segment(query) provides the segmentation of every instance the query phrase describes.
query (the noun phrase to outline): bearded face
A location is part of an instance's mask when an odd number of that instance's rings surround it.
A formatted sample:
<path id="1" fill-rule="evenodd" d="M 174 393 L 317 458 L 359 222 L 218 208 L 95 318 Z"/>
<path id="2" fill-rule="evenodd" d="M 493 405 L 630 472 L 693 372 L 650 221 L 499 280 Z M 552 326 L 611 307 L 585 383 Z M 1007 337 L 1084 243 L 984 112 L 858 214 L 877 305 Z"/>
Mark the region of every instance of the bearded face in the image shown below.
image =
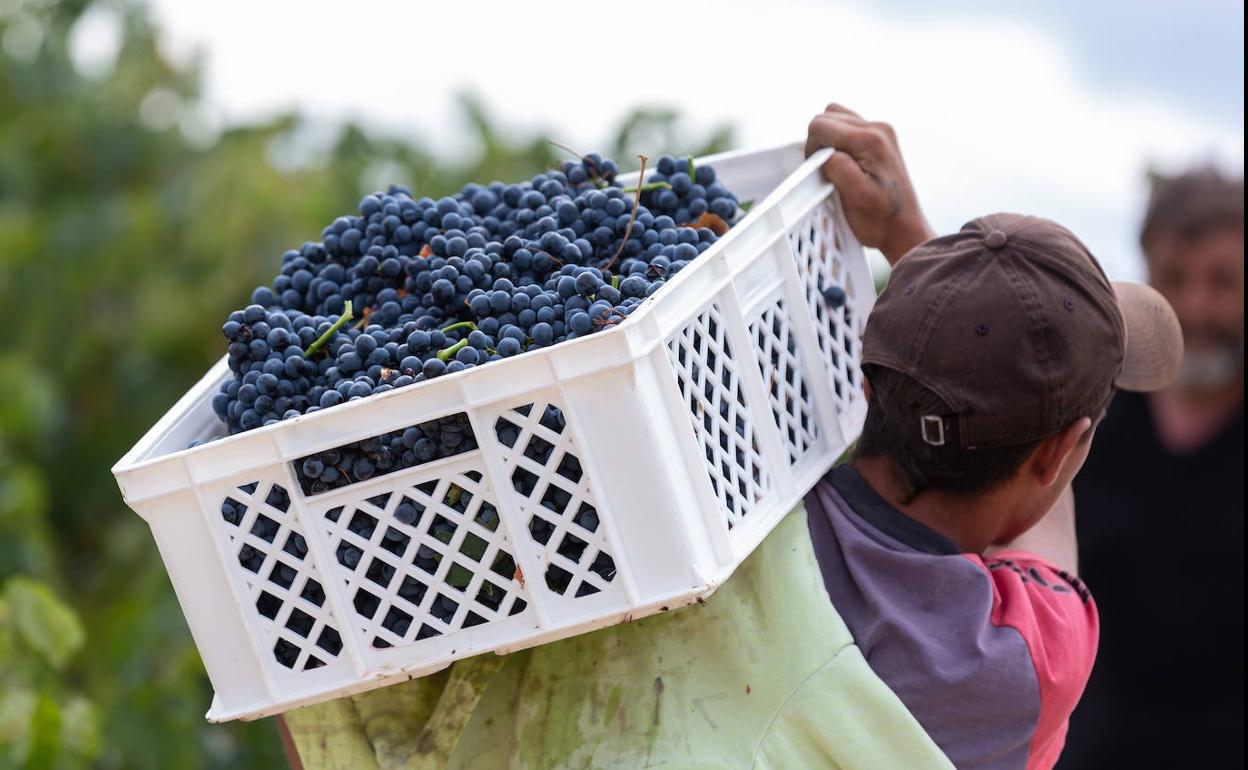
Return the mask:
<path id="1" fill-rule="evenodd" d="M 1207 232 L 1193 238 L 1170 232 L 1158 233 L 1148 245 L 1149 282 L 1164 295 L 1175 309 L 1183 329 L 1185 346 L 1184 364 L 1177 387 L 1192 392 L 1215 390 L 1239 381 L 1244 365 L 1244 241 L 1242 228 L 1226 227 Z"/>

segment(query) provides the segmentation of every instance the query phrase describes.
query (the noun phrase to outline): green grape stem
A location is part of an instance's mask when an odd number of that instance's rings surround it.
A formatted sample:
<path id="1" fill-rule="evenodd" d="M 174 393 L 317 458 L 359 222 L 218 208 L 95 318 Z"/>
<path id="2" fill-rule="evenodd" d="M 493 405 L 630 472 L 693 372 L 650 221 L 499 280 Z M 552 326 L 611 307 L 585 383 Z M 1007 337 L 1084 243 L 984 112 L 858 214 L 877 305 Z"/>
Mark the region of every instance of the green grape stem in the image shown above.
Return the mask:
<path id="1" fill-rule="evenodd" d="M 464 328 L 474 331 L 478 328 L 474 321 L 462 321 L 450 325 L 440 330 L 444 333 L 444 334 Z"/>
<path id="2" fill-rule="evenodd" d="M 468 342 L 466 338 L 457 342 L 451 346 L 438 352 L 437 356 L 439 360 L 446 362 L 452 357 L 461 349 L 467 346 Z"/>
<path id="3" fill-rule="evenodd" d="M 306 349 L 304 353 L 304 358 L 311 358 L 339 329 L 352 320 L 353 316 L 353 309 L 352 302 L 349 300 L 344 303 L 344 311 L 336 322 L 323 334 Z"/>

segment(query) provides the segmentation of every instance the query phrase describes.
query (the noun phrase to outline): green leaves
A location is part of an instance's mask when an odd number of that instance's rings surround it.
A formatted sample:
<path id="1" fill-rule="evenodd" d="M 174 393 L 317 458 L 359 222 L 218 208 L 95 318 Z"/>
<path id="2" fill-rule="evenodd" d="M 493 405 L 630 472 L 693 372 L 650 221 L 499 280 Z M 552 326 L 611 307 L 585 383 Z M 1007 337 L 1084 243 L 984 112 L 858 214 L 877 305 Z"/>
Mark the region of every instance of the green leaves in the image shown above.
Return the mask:
<path id="1" fill-rule="evenodd" d="M 11 442 L 23 441 L 38 443 L 45 434 L 56 425 L 60 405 L 56 403 L 57 386 L 43 369 L 29 365 L 30 361 L 7 353 L 0 356 L 0 391 L 6 395 L 0 401 L 0 436 Z"/>
<path id="2" fill-rule="evenodd" d="M 82 625 L 72 610 L 58 599 L 47 586 L 37 581 L 21 576 L 17 576 L 9 579 L 5 585 L 4 600 L 8 608 L 8 613 L 20 639 L 32 650 L 37 653 L 55 670 L 62 670 L 71 656 L 82 647 L 85 641 L 85 634 Z"/>
<path id="3" fill-rule="evenodd" d="M 27 769 L 86 766 L 100 753 L 102 746 L 98 717 L 94 708 L 82 697 L 72 696 L 62 703 L 50 695 L 21 688 L 10 688 L 0 693 L 0 767 L 23 767 Z"/>
<path id="4" fill-rule="evenodd" d="M 60 735 L 63 746 L 83 756 L 90 757 L 98 755 L 102 747 L 101 734 L 99 720 L 95 709 L 87 699 L 82 697 L 71 697 L 61 706 L 61 726 Z"/>
<path id="5" fill-rule="evenodd" d="M 735 133 L 731 125 L 719 125 L 712 128 L 709 134 L 694 135 L 683 124 L 678 110 L 666 107 L 640 107 L 632 110 L 621 119 L 607 154 L 617 159 L 630 158 L 642 151 L 653 156 L 664 152 L 692 150 L 693 155 L 702 156 L 730 149 L 736 144 Z"/>
<path id="6" fill-rule="evenodd" d="M 75 693 L 67 693 L 62 674 L 74 653 L 83 647 L 86 635 L 75 613 L 57 598 L 45 584 L 25 576 L 15 576 L 8 579 L 0 593 L 0 767 L 24 767 L 28 769 L 84 766 L 99 753 L 101 746 L 98 721 L 94 707 L 87 699 Z"/>

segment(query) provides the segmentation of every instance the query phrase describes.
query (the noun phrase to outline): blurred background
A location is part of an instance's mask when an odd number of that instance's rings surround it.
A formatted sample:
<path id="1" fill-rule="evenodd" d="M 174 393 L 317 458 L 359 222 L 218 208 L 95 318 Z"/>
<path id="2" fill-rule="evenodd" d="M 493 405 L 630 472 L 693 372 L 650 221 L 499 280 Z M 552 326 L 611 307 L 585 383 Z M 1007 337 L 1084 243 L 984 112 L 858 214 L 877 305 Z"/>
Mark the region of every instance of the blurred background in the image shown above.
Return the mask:
<path id="1" fill-rule="evenodd" d="M 153 543 L 142 521 L 125 508 L 108 469 L 224 350 L 219 323 L 277 270 L 281 251 L 306 240 L 372 190 L 395 181 L 436 198 L 472 181 L 525 179 L 555 161 L 549 137 L 583 150 L 602 149 L 631 169 L 635 152 L 702 152 L 799 140 L 810 117 L 832 99 L 896 126 L 932 224 L 946 231 L 987 210 L 1017 210 L 1056 218 L 1079 232 L 1116 278 L 1143 275 L 1136 239 L 1149 169 L 1167 170 L 1206 161 L 1243 173 L 1243 6 L 1222 0 L 995 3 L 990 8 L 959 0 L 768 4 L 634 2 L 607 12 L 570 2 L 501 4 L 487 14 L 452 4 L 173 2 L 0 0 L 0 619 L 0 767 L 269 768 L 284 762 L 274 722 L 212 726 L 202 721 L 211 692 Z"/>

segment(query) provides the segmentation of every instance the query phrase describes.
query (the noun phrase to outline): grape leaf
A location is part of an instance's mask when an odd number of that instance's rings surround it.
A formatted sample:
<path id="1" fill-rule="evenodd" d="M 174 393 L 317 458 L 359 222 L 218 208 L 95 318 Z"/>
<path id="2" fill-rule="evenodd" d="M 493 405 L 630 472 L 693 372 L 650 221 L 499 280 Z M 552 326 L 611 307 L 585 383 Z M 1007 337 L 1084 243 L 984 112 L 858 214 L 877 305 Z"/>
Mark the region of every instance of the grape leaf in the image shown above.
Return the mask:
<path id="1" fill-rule="evenodd" d="M 26 768 L 52 768 L 61 751 L 60 740 L 62 725 L 62 714 L 58 705 L 48 694 L 40 694 L 37 699 L 28 724 L 28 745 L 26 759 Z"/>
<path id="2" fill-rule="evenodd" d="M 6 687 L 0 694 L 0 748 L 0 762 L 9 761 L 15 766 L 22 766 L 30 750 L 30 724 L 36 708 L 38 697 L 34 691 L 16 687 Z"/>
<path id="3" fill-rule="evenodd" d="M 15 627 L 23 641 L 32 649 L 42 655 L 54 669 L 61 670 L 69 658 L 85 643 L 85 634 L 79 619 L 69 607 L 58 599 L 48 587 L 42 583 L 25 577 L 16 576 L 7 581 L 5 591 Z"/>
<path id="4" fill-rule="evenodd" d="M 61 712 L 62 719 L 61 740 L 63 748 L 69 749 L 84 757 L 96 757 L 102 749 L 102 740 L 98 715 L 95 709 L 89 701 L 81 697 L 72 697 L 62 705 Z"/>

